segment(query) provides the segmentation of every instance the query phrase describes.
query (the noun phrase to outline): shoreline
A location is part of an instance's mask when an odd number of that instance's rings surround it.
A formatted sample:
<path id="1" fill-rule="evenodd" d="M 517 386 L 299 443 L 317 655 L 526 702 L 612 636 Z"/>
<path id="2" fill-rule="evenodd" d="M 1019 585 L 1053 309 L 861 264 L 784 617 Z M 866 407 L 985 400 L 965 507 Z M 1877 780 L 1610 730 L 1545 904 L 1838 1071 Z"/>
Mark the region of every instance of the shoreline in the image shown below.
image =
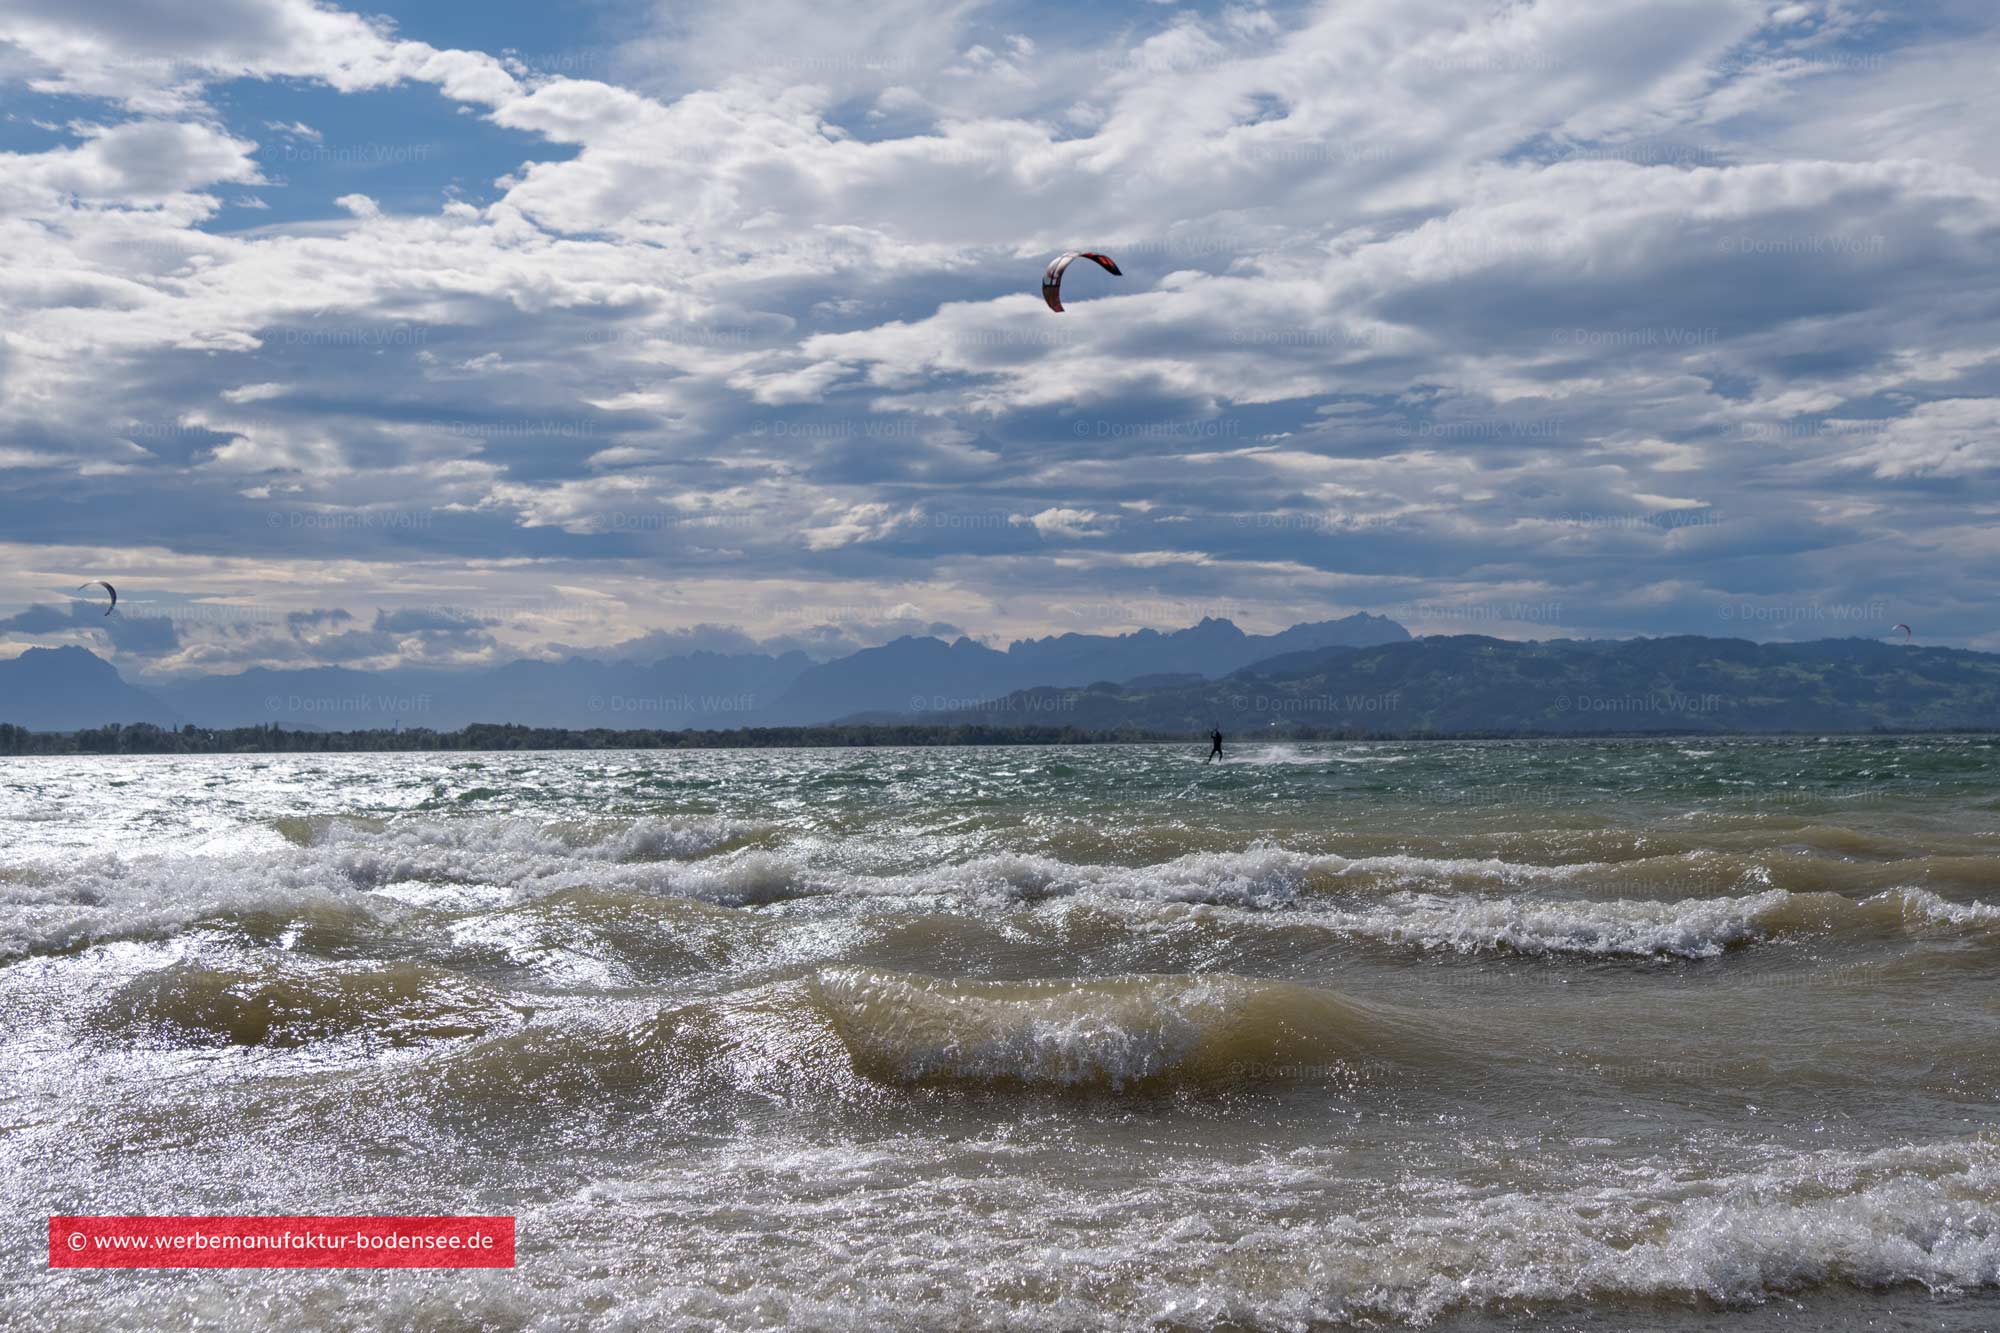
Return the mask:
<path id="1" fill-rule="evenodd" d="M 552 728 L 509 724 L 476 724 L 453 731 L 403 730 L 312 731 L 262 727 L 169 730 L 144 723 L 68 732 L 35 732 L 0 723 L 0 757 L 161 755 L 541 752 L 754 749 L 852 749 L 1206 744 L 1206 734 L 1127 730 L 1094 731 L 1075 728 L 993 727 L 974 724 L 926 725 L 852 724 L 669 731 Z M 2000 730 L 1955 727 L 1935 730 L 1818 728 L 1762 731 L 1624 730 L 1393 732 L 1300 728 L 1281 735 L 1246 734 L 1226 742 L 1238 747 L 1314 743 L 1418 744 L 1427 742 L 1670 741 L 1778 739 L 1817 736 L 1865 739 L 1988 737 Z"/>

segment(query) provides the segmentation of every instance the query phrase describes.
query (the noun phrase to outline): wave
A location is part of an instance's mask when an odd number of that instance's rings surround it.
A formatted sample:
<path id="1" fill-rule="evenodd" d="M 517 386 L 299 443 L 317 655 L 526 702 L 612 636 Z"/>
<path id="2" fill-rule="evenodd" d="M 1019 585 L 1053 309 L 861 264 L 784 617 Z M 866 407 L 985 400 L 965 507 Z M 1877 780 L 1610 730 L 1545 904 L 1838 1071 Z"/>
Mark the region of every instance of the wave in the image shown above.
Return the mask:
<path id="1" fill-rule="evenodd" d="M 1350 1082 L 1393 1053 L 1409 1054 L 1413 1025 L 1383 1007 L 1367 1005 L 1327 990 L 1227 975 L 1122 977 L 1096 980 L 968 981 L 837 967 L 819 972 L 812 991 L 862 1075 L 897 1083 L 943 1082 L 1037 1087 L 1125 1087 L 1168 1079 L 1191 1083 L 1284 1077 L 1337 1077 Z"/>
<path id="2" fill-rule="evenodd" d="M 1406 895 L 1381 906 L 1358 911 L 1313 913 L 1311 920 L 1326 929 L 1383 943 L 1464 954 L 1506 951 L 1524 955 L 1712 958 L 1735 946 L 1776 933 L 1774 918 L 1788 906 L 1793 895 L 1773 890 L 1745 897 L 1693 899 L 1665 903 L 1641 900 L 1559 901 Z"/>
<path id="3" fill-rule="evenodd" d="M 640 987 L 700 976 L 726 975 L 739 980 L 747 973 L 818 962 L 841 954 L 868 933 L 858 921 L 844 917 L 796 922 L 777 921 L 740 907 L 612 889 L 576 889 L 452 920 L 447 928 L 449 943 L 437 944 L 434 956 L 465 968 L 502 967 L 530 970 L 542 983 L 572 990 Z"/>
<path id="4" fill-rule="evenodd" d="M 1869 1154 L 1822 1152 L 1787 1157 L 1764 1170 L 1708 1177 L 1686 1171 L 1544 1197 L 1515 1193 L 1466 1201 L 1457 1216 L 1412 1219 L 1401 1226 L 1400 1251 L 1412 1257 L 1402 1278 L 1388 1278 L 1357 1294 L 1351 1313 L 1374 1312 L 1425 1325 L 1455 1310 L 1588 1301 L 1709 1300 L 1736 1306 L 1834 1284 L 1876 1289 L 1914 1283 L 1935 1292 L 2000 1284 L 2000 1161 L 1990 1140 L 1961 1144 L 1902 1147 Z"/>
<path id="5" fill-rule="evenodd" d="M 892 1139 L 731 1143 L 549 1190 L 532 1215 L 536 1234 L 557 1238 L 536 1260 L 547 1281 L 469 1284 L 451 1291 L 328 1274 L 324 1282 L 162 1286 L 146 1307 L 153 1322 L 357 1329 L 470 1322 L 489 1326 L 806 1327 L 829 1330 L 1456 1327 L 1720 1328 L 1983 1328 L 2000 1278 L 2000 1163 L 1992 1141 L 1935 1141 L 1879 1151 L 1776 1152 L 1748 1169 L 1653 1160 L 1610 1171 L 1577 1161 L 1561 1177 L 1514 1189 L 1431 1175 L 1413 1161 L 1396 1187 L 1359 1181 L 1344 1143 L 1252 1158 L 1145 1155 L 1151 1179 L 1118 1178 L 1067 1140 L 1029 1167 L 1027 1133 L 983 1142 L 909 1134 Z M 99 1327 L 123 1308 L 83 1288 L 58 1324 Z M 0 1298 L 0 1315 L 48 1324 L 47 1294 L 28 1286 Z M 652 1221 L 655 1239 L 607 1278 L 603 1254 L 617 1250 L 637 1218 Z M 1527 1170 L 1519 1144 L 1495 1154 Z"/>
<path id="6" fill-rule="evenodd" d="M 945 894 L 1014 903 L 1084 894 L 1175 902 L 1224 903 L 1269 908 L 1294 902 L 1316 872 L 1330 872 L 1344 863 L 1341 858 L 1314 857 L 1273 846 L 1258 846 L 1245 851 L 1197 852 L 1145 867 L 1078 864 L 1026 853 L 1001 853 L 907 875 L 855 879 L 851 887 L 879 895 L 918 896 Z"/>
<path id="7" fill-rule="evenodd" d="M 853 1094 L 859 1081 L 831 1025 L 813 1003 L 809 981 L 780 981 L 658 1010 L 637 1001 L 585 1014 L 573 1014 L 473 1043 L 410 1070 L 379 1071 L 369 1075 L 377 1100 L 406 1102 L 478 1121 L 498 1114 L 538 1135 L 588 1134 L 603 1118 L 633 1111 L 733 1118 L 740 1096 L 763 1097 L 788 1105 L 828 1105 Z"/>
<path id="8" fill-rule="evenodd" d="M 2000 908 L 1944 896 L 1937 889 L 1992 882 L 1994 858 L 1955 856 L 1866 864 L 1774 852 L 1760 859 L 1706 849 L 1639 859 L 1546 864 L 1491 856 L 1309 852 L 1262 842 L 1240 849 L 1191 851 L 1144 865 L 1080 862 L 1029 852 L 996 852 L 913 871 L 870 872 L 871 863 L 908 859 L 907 839 L 864 832 L 832 842 L 779 843 L 766 825 L 711 816 L 563 823 L 515 819 L 327 821 L 291 829 L 275 846 L 233 844 L 213 853 L 98 853 L 56 873 L 41 865 L 0 870 L 0 960 L 75 950 L 103 940 L 164 938 L 211 925 L 264 937 L 299 924 L 351 943 L 366 932 L 457 936 L 513 957 L 563 948 L 564 909 L 583 916 L 584 952 L 648 954 L 646 900 L 671 900 L 740 909 L 818 898 L 831 914 L 1010 912 L 1060 900 L 1234 909 L 1391 946 L 1468 954 L 1498 951 L 1550 956 L 1707 958 L 1779 934 L 1905 929 L 1990 932 Z M 541 941 L 505 939 L 510 920 Z M 551 912 L 501 915 L 546 900 Z M 1248 929 L 1222 916 L 1211 927 Z"/>
<path id="9" fill-rule="evenodd" d="M 1274 929 L 1318 931 L 1384 945 L 1466 955 L 1506 952 L 1526 956 L 1711 959 L 1741 946 L 1791 935 L 1848 936 L 1916 931 L 1990 932 L 2000 926 L 2000 907 L 1978 902 L 1957 904 L 1927 890 L 1904 887 L 1859 900 L 1832 893 L 1796 893 L 1777 888 L 1744 895 L 1662 901 L 1647 899 L 1557 899 L 1400 893 L 1378 903 L 1349 909 L 1312 907 L 1270 921 Z"/>
<path id="10" fill-rule="evenodd" d="M 977 958 L 1011 967 L 1032 966 L 1037 958 L 1060 958 L 1077 971 L 1289 971 L 1303 958 L 1320 967 L 1342 947 L 1475 958 L 1507 955 L 1548 960 L 1637 961 L 1708 960 L 1755 946 L 1796 938 L 1851 943 L 1860 959 L 1878 942 L 1927 935 L 2000 942 L 2000 906 L 1952 902 L 1925 890 L 1904 888 L 1857 901 L 1835 894 L 1763 893 L 1670 901 L 1401 893 L 1349 907 L 1303 903 L 1290 911 L 1076 895 L 979 917 L 953 912 L 926 912 L 868 919 L 870 953 L 905 958 Z M 1915 966 L 1933 965 L 1936 957 L 1926 953 Z M 829 951 L 852 942 L 823 940 Z"/>
<path id="11" fill-rule="evenodd" d="M 1352 1091 L 1458 1058 L 1416 1014 L 1306 986 L 1227 975 L 1166 975 L 1003 982 L 956 979 L 852 966 L 832 966 L 795 980 L 773 982 L 671 1007 L 649 1017 L 571 1024 L 562 1020 L 488 1038 L 424 1067 L 381 1075 L 380 1096 L 450 1106 L 516 1105 L 536 1124 L 562 1120 L 581 1108 L 601 1113 L 609 1100 L 683 1109 L 690 1114 L 728 1114 L 739 1096 L 764 1097 L 788 1106 L 880 1101 L 886 1094 L 951 1090 L 1065 1094 L 1228 1091 L 1275 1084 L 1310 1083 Z"/>
<path id="12" fill-rule="evenodd" d="M 1526 1144 L 1491 1145 L 1494 1156 L 1531 1179 L 1440 1176 L 1418 1155 L 1391 1184 L 1359 1177 L 1346 1142 L 1250 1156 L 1135 1145 L 1129 1154 L 1084 1150 L 1062 1135 L 1037 1156 L 1034 1133 L 754 1139 L 694 1148 L 577 1183 L 567 1160 L 522 1223 L 546 1238 L 535 1283 L 389 1284 L 332 1271 L 321 1281 L 162 1285 L 146 1306 L 152 1322 L 351 1328 L 442 1325 L 754 1328 L 803 1327 L 831 1330 L 1455 1327 L 1728 1328 L 1987 1328 L 2000 1275 L 2000 1152 L 1991 1140 L 1931 1141 L 1877 1151 L 1768 1149 L 1755 1164 L 1641 1158 L 1621 1167 L 1537 1157 Z M 114 1289 L 84 1286 L 54 1318 L 61 1327 L 101 1327 L 125 1308 Z M 0 1294 L 0 1317 L 48 1325 L 52 1309 L 41 1287 Z M 651 1225 L 649 1245 L 609 1271 L 603 1257 L 625 1245 L 636 1222 Z M 1105 1160 L 1122 1158 L 1147 1174 L 1117 1173 Z"/>
<path id="13" fill-rule="evenodd" d="M 554 826 L 526 820 L 411 821 L 372 827 L 345 820 L 327 821 L 301 846 L 287 842 L 276 850 L 255 848 L 216 855 L 103 853 L 84 858 L 60 874 L 0 878 L 0 960 L 74 950 L 109 940 L 167 938 L 187 929 L 216 924 L 258 930 L 277 920 L 346 921 L 380 927 L 411 919 L 411 909 L 475 910 L 577 889 L 620 889 L 738 904 L 767 901 L 814 891 L 798 861 L 747 847 L 730 854 L 719 851 L 757 833 L 761 826 L 704 817 L 606 826 Z"/>
<path id="14" fill-rule="evenodd" d="M 1566 883 L 1601 868 L 1593 863 L 1551 866 L 1515 863 L 1496 858 L 1428 858 L 1400 854 L 1358 857 L 1300 852 L 1267 843 L 1241 850 L 1193 852 L 1148 865 L 1077 864 L 1031 853 L 1000 853 L 904 875 L 850 877 L 838 885 L 839 891 L 910 897 L 959 896 L 1004 903 L 1076 896 L 1232 906 L 1268 910 L 1293 906 L 1317 896 L 1372 891 L 1386 886 L 1442 882 L 1490 887 Z"/>
<path id="15" fill-rule="evenodd" d="M 357 969 L 287 959 L 257 966 L 224 968 L 182 962 L 147 974 L 123 986 L 102 1006 L 99 1025 L 114 1035 L 147 1038 L 175 1045 L 219 1044 L 260 1047 L 290 1047 L 354 1036 L 391 1047 L 483 1035 L 499 1027 L 516 1025 L 523 1016 L 488 989 L 454 972 L 412 964 Z"/>
<path id="16" fill-rule="evenodd" d="M 1834 893 L 1795 893 L 1784 890 L 1670 900 L 1401 892 L 1340 903 L 1304 899 L 1277 911 L 1265 906 L 1077 893 L 977 919 L 946 911 L 918 915 L 896 936 L 879 927 L 877 940 L 908 937 L 910 952 L 972 957 L 1061 956 L 1086 971 L 1142 960 L 1144 970 L 1197 970 L 1260 958 L 1279 968 L 1289 960 L 1324 957 L 1329 943 L 1472 957 L 1500 954 L 1553 959 L 1715 959 L 1737 949 L 1788 938 L 1821 938 L 1864 946 L 1880 940 L 1929 934 L 2000 940 L 2000 906 L 1952 901 L 1928 890 L 1904 887 L 1859 900 Z"/>
<path id="17" fill-rule="evenodd" d="M 0 961 L 36 955 L 68 953 L 111 940 L 168 938 L 204 923 L 225 922 L 257 932 L 275 925 L 381 924 L 400 909 L 392 902 L 357 893 L 313 863 L 288 854 L 264 854 L 241 859 L 178 855 L 138 856 L 104 853 L 83 859 L 62 876 L 44 882 L 0 883 Z"/>
<path id="18" fill-rule="evenodd" d="M 1914 888 L 1903 888 L 1879 896 L 1863 905 L 1880 904 L 1883 912 L 1893 907 L 1904 921 L 1925 926 L 1982 927 L 2000 926 L 2000 906 L 1981 903 L 1953 903 L 1930 891 Z"/>
<path id="19" fill-rule="evenodd" d="M 384 883 L 410 879 L 505 883 L 578 862 L 624 865 L 701 857 L 742 842 L 764 826 L 712 815 L 597 822 L 547 822 L 506 817 L 459 820 L 412 820 L 374 827 L 337 819 L 324 822 L 310 845 L 333 851 L 355 883 Z"/>

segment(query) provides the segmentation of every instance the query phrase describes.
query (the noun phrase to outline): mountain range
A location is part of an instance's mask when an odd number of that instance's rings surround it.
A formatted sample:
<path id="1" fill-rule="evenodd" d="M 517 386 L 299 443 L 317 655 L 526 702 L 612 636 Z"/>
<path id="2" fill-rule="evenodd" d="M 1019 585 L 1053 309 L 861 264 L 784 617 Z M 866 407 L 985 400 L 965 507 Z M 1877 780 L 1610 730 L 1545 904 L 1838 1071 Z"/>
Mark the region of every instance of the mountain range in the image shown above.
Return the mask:
<path id="1" fill-rule="evenodd" d="M 354 730 L 401 725 L 447 732 L 480 722 L 581 729 L 654 730 L 797 726 L 837 722 L 1026 725 L 1111 733 L 1190 734 L 1218 727 L 1230 735 L 1839 731 L 2000 728 L 2000 655 L 1848 638 L 1781 645 L 1691 636 L 1635 640 L 1515 642 L 1474 635 L 1412 638 L 1394 621 L 1365 614 L 1258 636 L 1212 618 L 1180 631 L 1025 639 L 998 651 L 973 641 L 910 637 L 821 664 L 799 655 L 693 653 L 643 665 L 575 657 L 557 662 L 518 661 L 480 670 L 263 669 L 135 687 L 108 662 L 81 648 L 33 649 L 0 664 L 0 720 L 36 731 L 71 731 L 115 722 L 219 728 L 277 723 L 288 730 Z"/>
<path id="2" fill-rule="evenodd" d="M 182 718 L 156 696 L 126 683 L 112 664 L 77 646 L 50 649 L 32 648 L 12 660 L 0 661 L 0 723 L 10 722 L 37 731 L 70 731 L 103 725 L 110 721 L 176 726 Z"/>
<path id="3" fill-rule="evenodd" d="M 2000 728 L 2000 655 L 1849 638 L 1785 644 L 1688 636 L 1636 640 L 1519 642 L 1469 635 L 1429 637 L 1363 648 L 1284 653 L 1219 678 L 1157 677 L 1071 689 L 1037 688 L 925 720 L 935 722 L 1024 720 L 1083 729 L 1199 734 L 1214 726 L 1237 738 L 1314 733 L 1382 734 L 1475 733 L 1493 734 L 1926 730 Z"/>
<path id="4" fill-rule="evenodd" d="M 699 652 L 642 664 L 573 657 L 553 662 L 524 660 L 473 670 L 406 668 L 374 672 L 335 667 L 255 670 L 131 685 L 111 664 L 80 648 L 32 649 L 0 665 L 0 720 L 42 732 L 138 721 L 217 728 L 274 723 L 288 729 L 350 730 L 398 725 L 450 730 L 485 721 L 572 728 L 667 729 L 822 723 L 868 712 L 931 714 L 958 710 L 1035 686 L 1074 686 L 1168 674 L 1199 680 L 1217 678 L 1275 656 L 1410 640 L 1404 627 L 1384 617 L 1360 614 L 1263 635 L 1248 634 L 1226 619 L 1210 619 L 1174 632 L 1144 630 L 1122 635 L 1065 635 L 1017 641 L 1000 651 L 973 641 L 909 637 L 820 664 L 795 651 L 779 655 Z"/>

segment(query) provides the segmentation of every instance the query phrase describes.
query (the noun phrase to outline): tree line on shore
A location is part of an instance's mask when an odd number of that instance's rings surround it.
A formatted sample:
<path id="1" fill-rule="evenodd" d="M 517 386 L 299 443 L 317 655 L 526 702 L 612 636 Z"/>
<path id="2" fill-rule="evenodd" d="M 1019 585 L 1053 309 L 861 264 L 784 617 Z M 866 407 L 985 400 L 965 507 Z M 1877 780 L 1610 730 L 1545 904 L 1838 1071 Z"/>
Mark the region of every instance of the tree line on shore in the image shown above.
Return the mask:
<path id="1" fill-rule="evenodd" d="M 668 750 L 1188 743 L 1206 747 L 1205 735 L 1131 728 L 1091 729 L 1072 726 L 1002 726 L 961 722 L 917 725 L 863 723 L 717 730 L 578 730 L 505 724 L 477 724 L 449 733 L 417 728 L 340 731 L 290 730 L 271 724 L 230 729 L 164 728 L 148 723 L 116 725 L 70 732 L 39 732 L 0 722 L 0 756 L 56 755 L 227 754 L 608 750 Z M 1278 734 L 1253 733 L 1228 739 L 1233 746 L 1289 742 L 1433 741 L 1687 738 L 1691 733 L 1678 730 L 1529 731 L 1485 730 L 1399 732 L 1297 727 Z M 1878 728 L 1842 734 L 1989 734 L 1992 728 Z M 1771 731 L 1746 734 L 1785 735 L 1805 732 Z"/>
<path id="2" fill-rule="evenodd" d="M 503 724 L 476 724 L 450 733 L 417 728 L 340 731 L 290 730 L 272 724 L 226 729 L 185 726 L 175 730 L 146 723 L 107 726 L 70 732 L 34 732 L 17 725 L 0 723 L 0 755 L 130 754 L 331 753 L 423 751 L 682 749 L 1042 744 L 1066 745 L 1176 739 L 1132 729 L 1089 730 L 1066 726 L 1000 726 L 972 723 L 924 725 L 838 724 L 717 730 L 583 730 Z"/>

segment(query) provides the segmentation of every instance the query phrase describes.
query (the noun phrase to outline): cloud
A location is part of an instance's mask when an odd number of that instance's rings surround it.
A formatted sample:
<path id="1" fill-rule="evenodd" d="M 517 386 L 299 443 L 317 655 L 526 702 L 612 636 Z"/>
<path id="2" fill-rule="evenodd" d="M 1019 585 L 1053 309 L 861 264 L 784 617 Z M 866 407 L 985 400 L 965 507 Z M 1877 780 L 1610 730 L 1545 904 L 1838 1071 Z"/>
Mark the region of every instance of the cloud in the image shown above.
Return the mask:
<path id="1" fill-rule="evenodd" d="M 321 81 L 345 93 L 383 89 L 410 78 L 439 83 L 451 95 L 494 95 L 513 84 L 498 60 L 477 53 L 438 51 L 422 43 L 397 41 L 380 23 L 307 0 L 113 0 L 81 7 L 52 0 L 21 0 L 0 17 L 0 38 L 40 68 L 28 80 L 35 91 L 107 99 L 143 113 L 200 109 L 208 84 L 235 79 L 301 78 Z"/>
<path id="2" fill-rule="evenodd" d="M 651 663 L 665 658 L 701 652 L 728 654 L 752 653 L 764 650 L 764 645 L 735 626 L 701 624 L 669 631 L 654 631 L 593 651 L 587 651 L 587 655 L 609 660 Z"/>
<path id="3" fill-rule="evenodd" d="M 41 635 L 67 631 L 76 625 L 76 619 L 70 610 L 46 604 L 36 604 L 25 611 L 0 620 L 0 632 L 10 632 L 34 635 Z"/>
<path id="4" fill-rule="evenodd" d="M 179 651 L 182 640 L 174 620 L 144 608 L 121 603 L 117 610 L 106 616 L 101 603 L 78 600 L 63 604 L 37 603 L 20 612 L 0 620 L 0 631 L 35 637 L 58 637 L 135 658 L 161 658 Z"/>
<path id="5" fill-rule="evenodd" d="M 353 616 L 342 608 L 315 608 L 310 610 L 289 612 L 284 617 L 287 628 L 295 635 L 324 626 L 344 625 L 353 621 Z"/>
<path id="6" fill-rule="evenodd" d="M 1911 600 L 1910 614 L 2000 633 L 1983 568 L 1938 569 L 1930 533 L 1980 533 L 1999 380 L 1984 284 L 2000 216 L 1992 145 L 1967 128 L 1991 102 L 1992 25 L 1913 16 L 1894 31 L 1732 0 L 1640 0 L 1634 8 L 1362 3 L 1121 14 L 1117 32 L 973 6 L 681 6 L 577 79 L 405 39 L 384 21 L 302 1 L 63 5 L 34 0 L 0 17 L 9 60 L 66 109 L 52 146 L 1 161 L 0 520 L 26 581 L 65 554 L 283 608 L 266 633 L 183 633 L 173 662 L 462 660 L 565 648 L 640 653 L 675 642 L 843 645 L 944 622 L 999 636 L 1096 627 L 1121 607 L 1157 607 L 1159 624 L 1224 605 L 1266 626 L 1358 609 L 1561 603 L 1561 624 L 1506 620 L 1508 632 L 1709 631 L 1739 598 Z M 353 146 L 379 130 L 390 91 L 450 119 L 438 162 L 278 179 L 272 143 Z M 1117 254 L 1128 276 L 1095 275 L 1058 317 L 1033 291 L 1047 255 L 1083 243 Z M 369 624 L 311 620 L 304 598 L 386 608 Z M 478 135 L 510 145 L 507 166 L 469 170 Z M 450 624 L 401 617 L 442 601 L 471 608 Z M 277 207 L 234 216 L 246 187 Z"/>
<path id="7" fill-rule="evenodd" d="M 1967 478 L 2000 470 L 2000 397 L 1972 399 L 1949 399 L 1921 404 L 1904 417 L 1871 420 L 1833 419 L 1825 423 L 1834 438 L 1847 437 L 1865 441 L 1864 445 L 1839 459 L 1843 464 L 1869 468 L 1875 477 L 1890 480 L 1918 478 Z"/>
<path id="8" fill-rule="evenodd" d="M 82 145 L 34 154 L 0 154 L 8 183 L 0 199 L 7 212 L 31 214 L 58 208 L 66 198 L 105 204 L 160 204 L 204 187 L 224 183 L 256 184 L 262 180 L 251 154 L 255 145 L 202 123 L 164 120 L 139 120 L 111 126 L 85 126 Z"/>
<path id="9" fill-rule="evenodd" d="M 1094 511 L 1068 508 L 1051 508 L 1032 515 L 1011 515 L 1010 522 L 1032 526 L 1040 535 L 1080 539 L 1101 536 L 1118 521 L 1116 516 L 1102 515 Z"/>
<path id="10" fill-rule="evenodd" d="M 408 608 L 391 611 L 378 611 L 373 628 L 377 633 L 439 633 L 457 635 L 468 634 L 491 627 L 496 622 L 492 619 L 449 609 Z"/>

